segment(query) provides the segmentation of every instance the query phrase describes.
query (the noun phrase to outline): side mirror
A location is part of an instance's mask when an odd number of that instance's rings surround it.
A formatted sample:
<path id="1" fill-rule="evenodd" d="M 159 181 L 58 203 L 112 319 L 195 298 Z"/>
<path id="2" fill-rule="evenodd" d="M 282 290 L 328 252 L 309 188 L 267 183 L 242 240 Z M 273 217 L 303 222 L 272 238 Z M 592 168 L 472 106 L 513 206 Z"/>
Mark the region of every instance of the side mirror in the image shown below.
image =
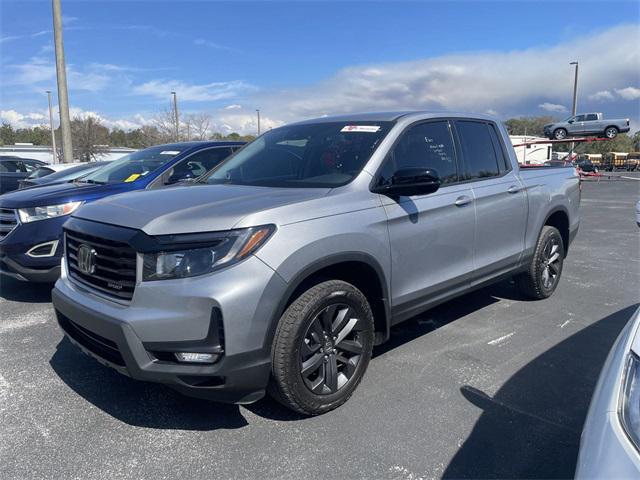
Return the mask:
<path id="1" fill-rule="evenodd" d="M 570 120 L 566 123 L 573 124 L 574 122 L 574 120 Z"/>
<path id="2" fill-rule="evenodd" d="M 432 169 L 416 168 L 405 168 L 395 172 L 391 179 L 390 183 L 375 187 L 372 192 L 390 196 L 405 196 L 424 195 L 432 193 L 439 189 L 441 182 L 439 176 L 436 171 Z"/>

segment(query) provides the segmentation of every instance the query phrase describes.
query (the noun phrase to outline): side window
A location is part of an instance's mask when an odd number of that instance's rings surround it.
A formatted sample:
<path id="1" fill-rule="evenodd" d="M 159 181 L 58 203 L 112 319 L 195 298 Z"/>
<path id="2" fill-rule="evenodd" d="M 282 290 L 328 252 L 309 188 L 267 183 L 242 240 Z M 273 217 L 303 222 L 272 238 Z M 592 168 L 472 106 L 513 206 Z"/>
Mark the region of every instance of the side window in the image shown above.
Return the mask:
<path id="1" fill-rule="evenodd" d="M 496 129 L 495 125 L 491 124 L 488 124 L 491 138 L 494 149 L 498 160 L 498 164 L 500 173 L 503 173 L 511 170 L 511 165 L 508 156 L 507 156 L 503 147 L 503 144 Z M 531 145 L 527 145 L 527 148 L 531 147 Z"/>
<path id="2" fill-rule="evenodd" d="M 212 169 L 216 166 L 231 154 L 231 148 L 225 147 L 223 148 L 214 148 L 201 151 L 190 156 L 173 167 L 173 170 L 169 177 L 168 183 L 174 183 L 183 180 L 196 178 Z"/>
<path id="3" fill-rule="evenodd" d="M 585 121 L 585 115 L 578 115 L 574 118 L 575 122 L 581 122 Z"/>
<path id="4" fill-rule="evenodd" d="M 596 121 L 598 119 L 596 114 L 587 114 L 586 117 L 586 121 Z"/>
<path id="5" fill-rule="evenodd" d="M 381 179 L 383 183 L 388 182 L 397 170 L 416 167 L 434 170 L 439 176 L 443 185 L 458 181 L 455 150 L 449 126 L 447 121 L 436 121 L 416 125 L 405 131 L 385 161 L 381 171 Z"/>
<path id="6" fill-rule="evenodd" d="M 465 160 L 467 173 L 466 179 L 480 179 L 498 176 L 500 171 L 489 128 L 487 124 L 483 122 L 471 121 L 456 121 L 456 127 L 462 148 L 463 155 Z"/>
<path id="7" fill-rule="evenodd" d="M 39 165 L 34 163 L 28 162 L 21 162 L 23 166 L 23 171 L 30 173 L 36 170 L 39 166 Z"/>

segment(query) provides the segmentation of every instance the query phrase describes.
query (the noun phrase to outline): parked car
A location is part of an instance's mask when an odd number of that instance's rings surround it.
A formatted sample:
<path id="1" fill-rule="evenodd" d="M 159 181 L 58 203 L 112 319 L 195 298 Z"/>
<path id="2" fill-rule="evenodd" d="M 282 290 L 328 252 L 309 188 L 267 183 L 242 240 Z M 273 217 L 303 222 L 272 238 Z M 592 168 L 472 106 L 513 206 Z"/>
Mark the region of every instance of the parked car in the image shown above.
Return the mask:
<path id="1" fill-rule="evenodd" d="M 97 161 L 93 162 L 89 162 L 49 165 L 43 166 L 38 168 L 25 179 L 19 182 L 19 189 L 53 183 L 62 183 L 74 180 L 90 173 L 108 164 L 110 161 Z"/>
<path id="2" fill-rule="evenodd" d="M 558 285 L 566 253 L 578 229 L 580 192 L 576 169 L 543 167 L 521 171 L 505 128 L 493 117 L 406 112 L 326 117 L 270 130 L 192 185 L 103 199 L 76 210 L 65 225 L 66 250 L 61 277 L 52 293 L 60 326 L 72 342 L 104 364 L 134 378 L 167 384 L 189 395 L 239 403 L 255 402 L 268 391 L 288 408 L 311 415 L 324 413 L 344 403 L 357 387 L 370 361 L 373 345 L 387 341 L 391 326 L 446 300 L 507 276 L 515 276 L 523 293 L 538 300 L 550 296 Z"/>
<path id="3" fill-rule="evenodd" d="M 575 478 L 580 479 L 640 479 L 640 333 L 640 309 L 638 309 L 617 339 L 605 363 L 593 395 L 583 430 Z"/>
<path id="4" fill-rule="evenodd" d="M 136 190 L 151 190 L 187 180 L 192 180 L 208 171 L 241 146 L 244 142 L 190 142 L 156 146 L 129 154 L 70 183 L 55 184 L 20 190 L 0 196 L 0 273 L 17 279 L 38 282 L 53 282 L 58 278 L 63 250 L 62 239 L 62 226 L 70 214 L 82 205 L 110 195 Z"/>
<path id="5" fill-rule="evenodd" d="M 40 167 L 46 165 L 44 162 L 38 160 L 9 156 L 0 156 L 0 195 L 17 189 L 19 185 L 19 181 L 25 178 L 35 170 Z"/>
<path id="6" fill-rule="evenodd" d="M 599 171 L 598 166 L 593 164 L 591 160 L 585 159 L 584 160 L 580 160 L 576 162 L 576 167 L 583 172 L 588 173 L 598 173 Z"/>
<path id="7" fill-rule="evenodd" d="M 553 139 L 562 140 L 568 137 L 573 137 L 583 135 L 599 135 L 611 139 L 615 138 L 620 133 L 624 133 L 630 131 L 630 124 L 629 119 L 605 119 L 602 113 L 588 113 L 572 116 L 561 122 L 552 123 L 544 125 L 544 133 L 548 138 Z"/>

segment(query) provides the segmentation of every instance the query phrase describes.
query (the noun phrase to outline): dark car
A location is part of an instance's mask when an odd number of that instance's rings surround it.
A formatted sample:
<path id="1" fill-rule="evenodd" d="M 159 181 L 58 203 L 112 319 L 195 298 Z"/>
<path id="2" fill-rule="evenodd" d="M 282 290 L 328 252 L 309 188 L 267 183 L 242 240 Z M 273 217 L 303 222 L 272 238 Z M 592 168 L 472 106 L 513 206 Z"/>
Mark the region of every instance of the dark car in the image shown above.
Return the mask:
<path id="1" fill-rule="evenodd" d="M 46 163 L 38 160 L 11 156 L 0 156 L 0 194 L 2 194 L 18 189 L 20 180 L 27 178 L 33 171 L 42 166 L 46 165 Z"/>
<path id="2" fill-rule="evenodd" d="M 55 183 L 62 183 L 74 180 L 89 174 L 110 163 L 109 161 L 100 161 L 96 162 L 88 162 L 70 167 L 63 170 L 56 171 L 49 166 L 43 166 L 37 169 L 33 172 L 25 179 L 19 182 L 19 189 Z"/>
<path id="3" fill-rule="evenodd" d="M 583 172 L 588 173 L 598 173 L 598 166 L 594 164 L 589 160 L 580 160 L 576 163 L 576 167 Z"/>
<path id="4" fill-rule="evenodd" d="M 63 249 L 62 227 L 68 216 L 82 205 L 113 195 L 138 190 L 150 190 L 194 179 L 212 169 L 233 152 L 242 146 L 245 142 L 189 142 L 155 146 L 126 155 L 73 182 L 45 185 L 35 188 L 24 189 L 0 196 L 0 273 L 24 281 L 53 282 L 59 277 Z"/>

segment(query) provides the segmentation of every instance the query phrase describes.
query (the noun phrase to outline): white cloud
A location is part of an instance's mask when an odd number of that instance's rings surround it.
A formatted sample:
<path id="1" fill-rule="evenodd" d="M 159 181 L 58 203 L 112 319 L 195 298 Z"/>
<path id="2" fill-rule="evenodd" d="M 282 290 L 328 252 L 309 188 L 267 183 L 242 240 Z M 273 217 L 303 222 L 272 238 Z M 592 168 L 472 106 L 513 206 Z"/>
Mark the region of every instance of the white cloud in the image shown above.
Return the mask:
<path id="1" fill-rule="evenodd" d="M 546 103 L 539 104 L 538 107 L 548 112 L 559 113 L 566 112 L 567 108 L 563 105 L 551 103 L 549 102 L 544 102 Z"/>
<path id="2" fill-rule="evenodd" d="M 30 112 L 25 114 L 12 110 L 0 110 L 0 121 L 3 123 L 9 123 L 15 128 L 26 128 L 44 124 L 48 124 L 47 117 L 44 112 Z"/>
<path id="3" fill-rule="evenodd" d="M 601 90 L 603 91 L 599 91 L 594 94 L 588 96 L 589 99 L 595 101 L 607 101 L 614 100 L 614 97 L 612 93 L 608 90 Z"/>
<path id="4" fill-rule="evenodd" d="M 240 80 L 236 80 L 227 82 L 214 82 L 203 84 L 190 84 L 176 80 L 165 80 L 160 79 L 149 81 L 133 87 L 132 94 L 151 96 L 161 99 L 168 99 L 171 91 L 176 91 L 179 100 L 183 101 L 208 102 L 233 98 L 242 93 L 246 93 L 255 89 L 253 86 Z"/>
<path id="5" fill-rule="evenodd" d="M 636 88 L 630 86 L 625 88 L 615 90 L 617 94 L 621 97 L 626 100 L 635 100 L 640 99 L 640 88 Z"/>
<path id="6" fill-rule="evenodd" d="M 241 109 L 242 107 L 241 105 L 237 104 L 232 104 L 224 107 L 225 110 L 230 110 Z"/>

